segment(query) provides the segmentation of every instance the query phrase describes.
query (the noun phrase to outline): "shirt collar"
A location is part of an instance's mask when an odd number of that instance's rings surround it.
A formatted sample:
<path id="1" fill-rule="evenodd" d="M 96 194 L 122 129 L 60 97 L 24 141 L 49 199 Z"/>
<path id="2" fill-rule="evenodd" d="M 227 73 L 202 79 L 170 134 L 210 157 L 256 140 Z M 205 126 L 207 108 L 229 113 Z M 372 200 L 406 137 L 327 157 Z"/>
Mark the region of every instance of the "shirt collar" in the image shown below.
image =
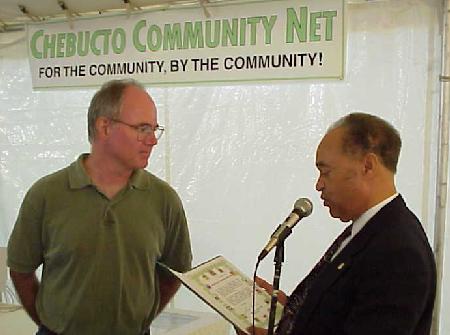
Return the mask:
<path id="1" fill-rule="evenodd" d="M 79 156 L 77 160 L 70 165 L 68 170 L 69 176 L 69 182 L 70 188 L 75 189 L 80 189 L 93 184 L 91 179 L 87 173 L 84 167 L 83 162 L 86 157 L 90 154 L 84 153 Z"/>
<path id="2" fill-rule="evenodd" d="M 145 190 L 150 188 L 150 179 L 146 177 L 146 173 L 143 169 L 139 169 L 134 171 L 130 179 L 129 184 L 131 187 L 136 188 L 141 190 Z"/>
<path id="3" fill-rule="evenodd" d="M 80 189 L 92 185 L 94 185 L 90 177 L 87 173 L 84 166 L 83 161 L 88 157 L 89 153 L 84 153 L 79 156 L 77 160 L 70 165 L 68 170 L 69 176 L 69 182 L 70 188 L 75 189 Z M 140 169 L 133 172 L 132 176 L 130 177 L 129 184 L 131 187 L 143 190 L 150 188 L 150 180 L 146 176 L 144 170 Z"/>
<path id="4" fill-rule="evenodd" d="M 364 226 L 372 217 L 376 215 L 378 211 L 398 196 L 398 193 L 395 193 L 395 194 L 387 198 L 376 205 L 372 207 L 365 212 L 357 219 L 353 222 L 352 227 L 352 232 L 351 237 L 355 236 Z"/>

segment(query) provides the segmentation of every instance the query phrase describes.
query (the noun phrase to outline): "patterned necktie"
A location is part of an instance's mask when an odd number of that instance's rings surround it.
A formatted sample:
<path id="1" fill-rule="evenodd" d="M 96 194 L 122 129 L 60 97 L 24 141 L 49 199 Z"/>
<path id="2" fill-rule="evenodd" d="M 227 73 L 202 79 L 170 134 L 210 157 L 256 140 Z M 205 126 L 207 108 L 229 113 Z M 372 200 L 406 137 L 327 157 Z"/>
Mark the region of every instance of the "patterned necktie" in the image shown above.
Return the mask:
<path id="1" fill-rule="evenodd" d="M 339 248 L 343 241 L 349 237 L 351 233 L 352 225 L 349 225 L 334 241 L 311 271 L 296 288 L 290 296 L 284 308 L 282 317 L 277 328 L 276 335 L 290 335 L 296 320 L 296 316 L 305 300 L 309 291 L 312 286 L 317 275 L 323 270 L 324 266 L 332 260 L 333 256 Z"/>

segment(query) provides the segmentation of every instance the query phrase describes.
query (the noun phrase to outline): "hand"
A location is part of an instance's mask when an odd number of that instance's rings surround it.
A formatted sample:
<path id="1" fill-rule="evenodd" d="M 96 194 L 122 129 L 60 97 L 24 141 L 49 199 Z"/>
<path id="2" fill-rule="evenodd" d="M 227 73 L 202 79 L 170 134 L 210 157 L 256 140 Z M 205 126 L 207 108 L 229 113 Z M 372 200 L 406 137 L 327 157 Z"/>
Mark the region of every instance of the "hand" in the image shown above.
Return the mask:
<path id="1" fill-rule="evenodd" d="M 272 290 L 272 285 L 268 282 L 262 278 L 257 276 L 256 276 L 255 280 L 256 284 L 262 288 L 264 288 L 267 292 L 271 294 Z"/>
<path id="2" fill-rule="evenodd" d="M 251 327 L 246 330 L 251 334 L 249 335 L 267 335 L 267 330 L 265 329 L 255 327 L 253 330 Z M 241 331 L 237 328 L 235 327 L 236 334 L 239 335 L 247 335 L 246 333 Z"/>
<path id="3" fill-rule="evenodd" d="M 256 284 L 265 290 L 271 295 L 272 295 L 273 288 L 271 284 L 265 280 L 257 276 L 256 276 L 255 280 Z M 287 297 L 285 293 L 279 289 L 277 299 L 278 297 L 278 302 L 280 302 L 283 306 L 285 305 L 287 301 Z M 258 335 L 260 334 L 255 334 Z"/>

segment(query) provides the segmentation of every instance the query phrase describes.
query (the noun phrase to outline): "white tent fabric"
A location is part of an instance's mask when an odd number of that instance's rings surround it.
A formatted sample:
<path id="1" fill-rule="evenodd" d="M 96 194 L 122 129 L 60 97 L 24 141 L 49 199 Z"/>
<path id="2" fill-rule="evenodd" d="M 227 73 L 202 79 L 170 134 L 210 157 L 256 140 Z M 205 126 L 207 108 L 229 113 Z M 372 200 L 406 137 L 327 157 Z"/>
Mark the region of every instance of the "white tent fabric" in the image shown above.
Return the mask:
<path id="1" fill-rule="evenodd" d="M 150 160 L 149 170 L 170 182 L 178 191 L 186 208 L 192 240 L 195 264 L 221 253 L 245 272 L 251 274 L 259 251 L 275 227 L 290 211 L 297 197 L 309 197 L 314 204 L 313 214 L 299 225 L 286 243 L 286 260 L 283 267 L 281 286 L 287 293 L 308 272 L 332 240 L 344 228 L 341 223 L 330 218 L 314 189 L 317 173 L 314 166 L 315 148 L 328 126 L 341 116 L 354 111 L 362 111 L 378 115 L 390 121 L 401 133 L 403 144 L 397 179 L 398 190 L 422 222 L 432 243 L 434 228 L 439 110 L 440 26 L 441 22 L 440 1 L 398 0 L 347 5 L 347 37 L 346 72 L 344 80 L 313 80 L 293 82 L 225 85 L 207 85 L 171 87 L 147 87 L 158 106 L 160 123 L 168 129 Z M 0 246 L 5 246 L 24 194 L 31 184 L 41 176 L 66 166 L 80 154 L 89 150 L 86 127 L 86 110 L 95 89 L 32 91 L 23 32 L 0 34 L 0 135 Z M 176 307 L 202 309 L 207 308 L 188 292 L 182 292 L 176 299 Z M 450 321 L 443 317 L 450 308 L 450 290 L 444 288 L 441 327 L 441 334 L 450 333 Z M 261 266 L 259 275 L 272 279 L 272 264 L 270 255 Z M 446 266 L 450 270 L 450 250 L 446 250 Z"/>
<path id="2" fill-rule="evenodd" d="M 152 0 L 98 0 L 94 1 L 88 0 L 41 0 L 37 1 L 33 0 L 0 0 L 0 31 L 2 27 L 8 30 L 26 22 L 43 20 L 48 21 L 57 18 L 71 18 L 95 16 L 107 13 L 107 14 L 127 11 L 132 12 L 144 10 L 161 10 L 192 6 L 203 6 L 206 12 L 208 6 L 221 3 L 234 3 L 247 2 L 256 0 Z"/>

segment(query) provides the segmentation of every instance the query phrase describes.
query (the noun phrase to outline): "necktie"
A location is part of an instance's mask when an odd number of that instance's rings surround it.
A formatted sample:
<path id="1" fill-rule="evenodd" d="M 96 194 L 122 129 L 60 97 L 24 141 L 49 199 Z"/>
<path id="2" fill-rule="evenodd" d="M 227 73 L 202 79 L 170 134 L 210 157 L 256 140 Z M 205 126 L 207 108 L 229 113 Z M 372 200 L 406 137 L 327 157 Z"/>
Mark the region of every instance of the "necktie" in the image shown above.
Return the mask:
<path id="1" fill-rule="evenodd" d="M 317 276 L 323 269 L 325 265 L 331 261 L 333 256 L 339 248 L 343 241 L 349 237 L 351 233 L 351 229 L 352 225 L 349 225 L 334 241 L 314 267 L 308 275 L 303 279 L 290 296 L 284 308 L 282 317 L 277 328 L 276 335 L 287 335 L 291 334 L 296 318 L 296 316 L 304 302 L 310 289 L 313 285 L 314 281 Z"/>

